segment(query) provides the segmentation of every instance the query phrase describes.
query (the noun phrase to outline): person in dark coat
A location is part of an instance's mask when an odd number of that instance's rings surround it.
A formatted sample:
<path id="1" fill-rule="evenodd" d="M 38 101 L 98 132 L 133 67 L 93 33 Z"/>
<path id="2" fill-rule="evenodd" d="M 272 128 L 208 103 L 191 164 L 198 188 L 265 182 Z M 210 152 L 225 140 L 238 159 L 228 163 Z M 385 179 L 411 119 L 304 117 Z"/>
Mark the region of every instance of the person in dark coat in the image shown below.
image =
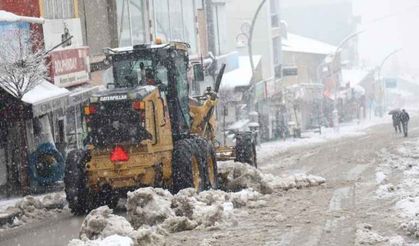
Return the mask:
<path id="1" fill-rule="evenodd" d="M 404 136 L 407 137 L 408 135 L 408 123 L 410 119 L 410 118 L 409 114 L 404 110 L 406 109 L 402 109 L 402 112 L 400 114 L 400 122 L 401 120 Z"/>
<path id="2" fill-rule="evenodd" d="M 395 129 L 396 134 L 402 132 L 401 126 L 401 122 L 400 117 L 401 112 L 394 112 L 392 115 L 393 125 Z"/>

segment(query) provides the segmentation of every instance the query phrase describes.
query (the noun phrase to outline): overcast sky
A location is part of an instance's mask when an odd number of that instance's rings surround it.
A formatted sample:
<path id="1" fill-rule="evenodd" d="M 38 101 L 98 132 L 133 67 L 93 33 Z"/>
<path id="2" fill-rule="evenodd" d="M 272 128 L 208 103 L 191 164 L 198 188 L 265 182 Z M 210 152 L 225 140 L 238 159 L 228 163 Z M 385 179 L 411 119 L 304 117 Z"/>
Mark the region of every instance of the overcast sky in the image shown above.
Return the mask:
<path id="1" fill-rule="evenodd" d="M 362 17 L 362 23 L 359 28 L 366 31 L 359 36 L 359 46 L 360 58 L 365 61 L 368 66 L 377 66 L 387 54 L 398 48 L 404 49 L 397 55 L 388 60 L 383 70 L 388 73 L 396 71 L 414 73 L 419 76 L 419 0 L 354 0 L 354 14 Z"/>

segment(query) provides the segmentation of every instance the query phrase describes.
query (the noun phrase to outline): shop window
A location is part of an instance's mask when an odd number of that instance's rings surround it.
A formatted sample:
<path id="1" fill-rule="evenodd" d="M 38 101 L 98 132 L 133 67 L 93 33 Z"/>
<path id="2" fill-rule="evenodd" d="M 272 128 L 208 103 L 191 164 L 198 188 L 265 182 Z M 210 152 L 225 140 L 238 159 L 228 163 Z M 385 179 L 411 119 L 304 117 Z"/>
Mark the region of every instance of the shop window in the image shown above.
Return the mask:
<path id="1" fill-rule="evenodd" d="M 74 4 L 74 0 L 59 0 L 61 1 L 53 0 L 44 0 L 44 16 L 42 17 L 49 19 L 66 19 L 73 18 L 75 17 Z"/>

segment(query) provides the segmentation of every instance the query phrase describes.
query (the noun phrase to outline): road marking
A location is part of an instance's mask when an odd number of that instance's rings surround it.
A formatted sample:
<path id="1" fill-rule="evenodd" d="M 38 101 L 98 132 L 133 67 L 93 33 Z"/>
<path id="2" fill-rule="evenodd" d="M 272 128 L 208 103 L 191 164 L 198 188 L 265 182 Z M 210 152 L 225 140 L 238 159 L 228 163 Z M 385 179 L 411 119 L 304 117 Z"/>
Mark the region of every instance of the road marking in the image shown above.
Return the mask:
<path id="1" fill-rule="evenodd" d="M 370 166 L 367 164 L 359 164 L 357 165 L 349 171 L 347 175 L 347 179 L 351 180 L 355 180 Z"/>
<path id="2" fill-rule="evenodd" d="M 329 212 L 333 212 L 342 210 L 342 200 L 343 200 L 350 197 L 349 196 L 351 189 L 350 187 L 344 187 L 335 190 L 333 196 L 330 201 L 329 206 Z"/>
<path id="3" fill-rule="evenodd" d="M 264 245 L 273 245 L 278 246 L 292 245 L 292 243 L 294 236 L 298 234 L 301 230 L 301 228 L 292 228 L 290 231 L 283 234 L 282 233 L 281 239 L 279 243 L 267 243 Z"/>
<path id="4" fill-rule="evenodd" d="M 321 237 L 323 232 L 323 228 L 321 226 L 317 226 L 314 228 L 312 228 L 312 232 L 306 238 L 306 243 L 303 244 L 303 246 L 314 246 L 319 245 Z"/>

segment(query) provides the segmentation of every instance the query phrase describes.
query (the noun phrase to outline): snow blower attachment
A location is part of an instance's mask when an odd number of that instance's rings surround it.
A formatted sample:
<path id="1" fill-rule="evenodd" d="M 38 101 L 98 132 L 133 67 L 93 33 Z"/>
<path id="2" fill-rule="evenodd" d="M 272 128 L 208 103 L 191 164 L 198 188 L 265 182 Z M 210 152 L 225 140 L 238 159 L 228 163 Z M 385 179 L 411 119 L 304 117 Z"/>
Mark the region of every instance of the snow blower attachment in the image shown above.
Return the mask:
<path id="1" fill-rule="evenodd" d="M 188 44 L 177 42 L 159 45 L 140 45 L 126 48 L 110 49 L 106 51 L 107 60 L 113 69 L 114 82 L 106 90 L 96 93 L 90 100 L 90 104 L 83 109 L 88 133 L 84 141 L 85 149 L 71 151 L 67 157 L 64 183 L 70 209 L 76 214 L 83 214 L 94 208 L 104 205 L 115 207 L 120 196 L 128 191 L 147 186 L 167 188 L 174 192 L 191 187 L 198 191 L 217 187 L 217 169 L 216 156 L 212 141 L 213 134 L 211 121 L 216 100 L 216 94 L 209 98 L 206 110 L 201 109 L 202 114 L 191 114 L 188 86 L 187 71 L 189 65 Z M 198 134 L 192 130 L 195 125 L 200 125 L 206 134 Z M 223 69 L 218 77 L 217 84 L 221 82 Z M 202 104 L 196 108 L 203 108 Z"/>

